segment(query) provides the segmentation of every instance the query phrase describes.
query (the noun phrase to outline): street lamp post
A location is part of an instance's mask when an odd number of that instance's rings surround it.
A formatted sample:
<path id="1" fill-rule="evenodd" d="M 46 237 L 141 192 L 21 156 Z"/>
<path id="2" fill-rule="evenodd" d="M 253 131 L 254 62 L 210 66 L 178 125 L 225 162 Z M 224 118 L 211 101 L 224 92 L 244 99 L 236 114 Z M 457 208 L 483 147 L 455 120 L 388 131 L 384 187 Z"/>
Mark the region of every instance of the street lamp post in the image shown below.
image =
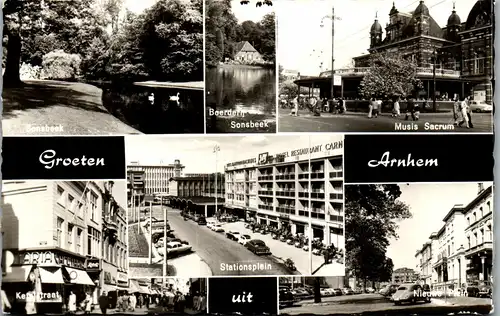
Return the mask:
<path id="1" fill-rule="evenodd" d="M 215 145 L 213 149 L 213 153 L 215 153 L 215 211 L 217 214 L 218 206 L 218 178 L 217 169 L 218 157 L 218 153 L 220 150 L 220 149 L 219 145 Z"/>
<path id="2" fill-rule="evenodd" d="M 437 52 L 435 48 L 432 54 L 433 68 L 433 112 L 435 112 L 437 111 L 436 98 L 436 68 L 437 56 Z"/>
<path id="3" fill-rule="evenodd" d="M 334 49 L 335 23 L 335 20 L 341 20 L 341 18 L 336 16 L 335 15 L 335 11 L 333 5 L 332 8 L 332 12 L 331 16 L 329 15 L 323 17 L 321 21 L 321 25 L 319 26 L 323 27 L 324 26 L 323 21 L 325 19 L 331 19 L 332 24 L 331 35 L 332 39 L 331 52 L 331 70 L 332 74 L 331 83 L 331 95 L 332 101 L 333 103 L 334 95 L 334 64 L 335 60 Z"/>

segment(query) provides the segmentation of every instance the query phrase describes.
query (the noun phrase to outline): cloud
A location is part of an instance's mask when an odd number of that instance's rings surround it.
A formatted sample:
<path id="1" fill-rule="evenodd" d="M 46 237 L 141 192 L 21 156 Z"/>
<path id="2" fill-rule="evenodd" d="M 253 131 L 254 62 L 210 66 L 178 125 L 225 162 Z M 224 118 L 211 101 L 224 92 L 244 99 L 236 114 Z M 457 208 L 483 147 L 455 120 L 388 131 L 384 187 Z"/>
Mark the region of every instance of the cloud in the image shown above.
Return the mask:
<path id="1" fill-rule="evenodd" d="M 270 142 L 268 137 L 263 135 L 255 135 L 257 136 L 251 135 L 253 136 L 245 136 L 241 141 L 241 143 L 250 145 L 251 146 L 259 147 L 268 145 Z"/>

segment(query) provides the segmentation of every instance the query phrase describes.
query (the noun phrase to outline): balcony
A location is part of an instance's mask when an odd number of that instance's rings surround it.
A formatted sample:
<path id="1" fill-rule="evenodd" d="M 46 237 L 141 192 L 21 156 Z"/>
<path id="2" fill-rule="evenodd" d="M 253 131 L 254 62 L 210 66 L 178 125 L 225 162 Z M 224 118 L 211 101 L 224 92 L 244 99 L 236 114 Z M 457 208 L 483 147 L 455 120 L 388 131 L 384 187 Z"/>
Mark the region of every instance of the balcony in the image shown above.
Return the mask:
<path id="1" fill-rule="evenodd" d="M 337 215 L 329 215 L 329 220 L 332 222 L 338 222 L 343 223 L 344 219 L 343 216 Z"/>
<path id="2" fill-rule="evenodd" d="M 287 197 L 294 198 L 295 196 L 295 191 L 293 190 L 279 190 L 277 191 L 276 192 L 276 196 L 279 197 Z"/>
<path id="3" fill-rule="evenodd" d="M 330 200 L 343 200 L 343 194 L 341 193 L 330 193 Z"/>
<path id="4" fill-rule="evenodd" d="M 324 171 L 313 171 L 311 174 L 311 180 L 323 180 L 325 178 L 325 174 Z"/>
<path id="5" fill-rule="evenodd" d="M 272 205 L 260 204 L 258 206 L 259 209 L 273 211 L 273 207 Z"/>
<path id="6" fill-rule="evenodd" d="M 282 180 L 280 181 L 286 180 L 284 181 L 289 180 L 287 181 L 293 180 L 291 181 L 295 180 L 295 174 L 291 173 L 289 174 L 280 174 L 276 175 L 276 180 Z"/>
<path id="7" fill-rule="evenodd" d="M 273 181 L 273 175 L 263 175 L 258 177 L 258 181 Z"/>
<path id="8" fill-rule="evenodd" d="M 273 196 L 273 191 L 271 190 L 259 190 L 258 193 L 258 195 L 271 196 Z"/>
<path id="9" fill-rule="evenodd" d="M 492 252 L 493 244 L 493 242 L 491 241 L 485 241 L 481 243 L 470 248 L 466 250 L 464 256 L 468 259 L 473 256 L 479 253 L 484 252 Z"/>
<path id="10" fill-rule="evenodd" d="M 299 192 L 299 198 L 308 198 L 310 197 L 312 199 L 323 199 L 325 198 L 325 194 L 323 190 L 314 190 L 314 188 L 312 192 L 306 191 Z"/>
<path id="11" fill-rule="evenodd" d="M 343 171 L 334 171 L 336 172 L 331 172 L 329 173 L 329 177 L 330 179 L 339 178 L 343 178 Z"/>
<path id="12" fill-rule="evenodd" d="M 352 67 L 354 68 L 335 69 L 334 73 L 343 76 L 363 76 L 369 71 L 370 67 Z M 436 71 L 436 77 L 460 78 L 460 71 L 437 68 Z M 433 67 L 417 67 L 417 75 L 424 76 L 433 76 Z M 319 77 L 330 78 L 333 71 L 329 70 L 320 73 Z"/>
<path id="13" fill-rule="evenodd" d="M 279 205 L 277 208 L 277 212 L 285 214 L 294 215 L 295 215 L 295 205 Z"/>
<path id="14" fill-rule="evenodd" d="M 113 244 L 117 241 L 118 237 L 118 226 L 117 221 L 109 217 L 103 220 L 103 231 L 106 239 L 106 236 L 109 240 L 109 244 Z"/>
<path id="15" fill-rule="evenodd" d="M 319 219 L 324 220 L 325 218 L 325 214 L 323 213 L 315 213 L 314 211 L 312 212 L 311 213 L 311 218 L 315 219 Z"/>

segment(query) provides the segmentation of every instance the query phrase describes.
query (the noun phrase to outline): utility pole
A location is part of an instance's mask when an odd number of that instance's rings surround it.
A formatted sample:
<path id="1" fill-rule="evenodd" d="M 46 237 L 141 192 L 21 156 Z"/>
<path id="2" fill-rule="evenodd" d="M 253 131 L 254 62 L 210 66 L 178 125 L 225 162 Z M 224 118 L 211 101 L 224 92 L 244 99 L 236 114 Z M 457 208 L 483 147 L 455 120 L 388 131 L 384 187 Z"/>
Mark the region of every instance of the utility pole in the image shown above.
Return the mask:
<path id="1" fill-rule="evenodd" d="M 331 51 L 331 71 L 332 75 L 331 82 L 331 89 L 330 94 L 331 92 L 332 103 L 334 99 L 334 83 L 335 79 L 334 74 L 334 68 L 335 56 L 334 52 L 335 44 L 334 45 L 335 37 L 335 20 L 341 20 L 341 18 L 340 17 L 336 17 L 335 14 L 334 6 L 332 6 L 332 12 L 331 16 L 329 15 L 324 16 L 321 21 L 321 25 L 319 26 L 323 27 L 323 20 L 327 18 L 330 19 L 332 23 L 331 28 L 331 36 L 332 40 Z"/>
<path id="2" fill-rule="evenodd" d="M 149 222 L 149 259 L 148 257 L 150 266 L 152 263 L 152 246 L 153 248 L 152 241 L 152 203 L 153 202 L 149 201 Z"/>
<path id="3" fill-rule="evenodd" d="M 437 112 L 436 97 L 436 72 L 437 54 L 437 50 L 436 52 L 435 48 L 432 54 L 433 68 L 433 112 Z"/>
<path id="4" fill-rule="evenodd" d="M 220 148 L 217 144 L 214 148 L 213 152 L 215 153 L 215 211 L 217 215 L 218 207 L 218 176 L 217 172 L 218 154 L 219 150 L 220 152 Z"/>

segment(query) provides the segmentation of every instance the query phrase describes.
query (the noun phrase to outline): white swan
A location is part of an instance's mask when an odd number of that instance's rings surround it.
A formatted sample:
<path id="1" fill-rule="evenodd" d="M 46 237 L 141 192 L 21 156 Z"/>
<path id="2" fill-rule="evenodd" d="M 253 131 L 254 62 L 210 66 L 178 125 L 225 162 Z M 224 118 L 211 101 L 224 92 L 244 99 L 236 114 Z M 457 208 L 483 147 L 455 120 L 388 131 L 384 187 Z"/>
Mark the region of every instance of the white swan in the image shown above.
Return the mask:
<path id="1" fill-rule="evenodd" d="M 179 97 L 180 93 L 178 92 L 177 92 L 176 96 L 171 96 L 170 95 L 169 100 L 172 101 L 179 103 Z"/>
<path id="2" fill-rule="evenodd" d="M 152 93 L 148 96 L 148 100 L 149 100 L 151 104 L 155 104 L 154 103 L 155 98 L 154 93 Z"/>

